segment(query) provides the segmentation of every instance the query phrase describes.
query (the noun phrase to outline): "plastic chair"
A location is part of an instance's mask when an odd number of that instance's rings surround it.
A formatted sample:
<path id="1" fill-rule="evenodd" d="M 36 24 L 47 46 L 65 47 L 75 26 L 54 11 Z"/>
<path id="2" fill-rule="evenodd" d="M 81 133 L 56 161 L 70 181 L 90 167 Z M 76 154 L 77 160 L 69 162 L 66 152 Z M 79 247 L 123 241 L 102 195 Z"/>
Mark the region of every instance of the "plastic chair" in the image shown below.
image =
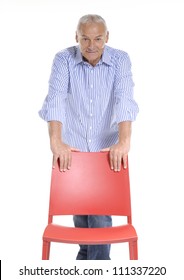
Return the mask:
<path id="1" fill-rule="evenodd" d="M 136 231 L 132 224 L 131 209 L 130 187 L 129 182 L 129 173 L 128 169 L 123 169 L 119 172 L 115 172 L 109 168 L 109 152 L 72 152 L 72 164 L 71 169 L 65 172 L 60 172 L 58 166 L 52 170 L 48 224 L 44 230 L 43 237 L 42 260 L 48 260 L 50 252 L 50 242 L 58 242 L 74 244 L 85 244 L 89 245 L 100 244 L 108 244 L 125 242 L 129 242 L 129 258 L 132 260 L 138 260 L 137 238 L 138 239 Z M 127 223 L 120 226 L 114 226 L 107 228 L 78 228 L 52 224 L 54 215 L 110 215 L 127 216 Z"/>

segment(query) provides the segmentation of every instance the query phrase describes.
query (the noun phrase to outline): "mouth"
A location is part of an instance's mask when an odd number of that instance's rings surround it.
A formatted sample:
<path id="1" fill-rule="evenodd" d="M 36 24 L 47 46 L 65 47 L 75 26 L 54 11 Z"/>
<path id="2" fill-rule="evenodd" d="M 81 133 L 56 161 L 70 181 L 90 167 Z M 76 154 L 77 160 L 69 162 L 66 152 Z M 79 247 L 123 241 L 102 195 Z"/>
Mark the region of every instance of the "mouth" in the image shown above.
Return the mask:
<path id="1" fill-rule="evenodd" d="M 91 53 L 96 53 L 96 50 L 92 50 L 88 49 L 87 51 L 86 49 L 86 52 Z"/>
<path id="2" fill-rule="evenodd" d="M 96 54 L 96 51 L 85 51 L 89 54 Z"/>

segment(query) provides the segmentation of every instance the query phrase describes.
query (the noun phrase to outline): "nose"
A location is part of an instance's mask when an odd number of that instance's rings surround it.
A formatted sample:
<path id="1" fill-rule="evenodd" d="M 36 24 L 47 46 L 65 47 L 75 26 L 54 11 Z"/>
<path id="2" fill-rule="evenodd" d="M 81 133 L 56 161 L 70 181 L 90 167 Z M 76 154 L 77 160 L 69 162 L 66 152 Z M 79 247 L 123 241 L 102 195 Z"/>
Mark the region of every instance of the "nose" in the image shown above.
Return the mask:
<path id="1" fill-rule="evenodd" d="M 94 49 L 95 45 L 93 40 L 90 40 L 88 46 L 88 47 L 90 50 Z"/>

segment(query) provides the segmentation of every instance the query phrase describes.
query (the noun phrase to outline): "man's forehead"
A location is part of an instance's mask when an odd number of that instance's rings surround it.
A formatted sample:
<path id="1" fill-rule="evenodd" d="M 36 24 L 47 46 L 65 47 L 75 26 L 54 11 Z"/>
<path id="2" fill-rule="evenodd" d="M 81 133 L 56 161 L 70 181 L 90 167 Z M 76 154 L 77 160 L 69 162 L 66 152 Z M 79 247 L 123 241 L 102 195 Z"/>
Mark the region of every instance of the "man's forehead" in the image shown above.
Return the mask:
<path id="1" fill-rule="evenodd" d="M 84 23 L 86 24 L 81 24 L 80 28 L 81 32 L 83 30 L 105 30 L 105 26 L 101 23 Z"/>

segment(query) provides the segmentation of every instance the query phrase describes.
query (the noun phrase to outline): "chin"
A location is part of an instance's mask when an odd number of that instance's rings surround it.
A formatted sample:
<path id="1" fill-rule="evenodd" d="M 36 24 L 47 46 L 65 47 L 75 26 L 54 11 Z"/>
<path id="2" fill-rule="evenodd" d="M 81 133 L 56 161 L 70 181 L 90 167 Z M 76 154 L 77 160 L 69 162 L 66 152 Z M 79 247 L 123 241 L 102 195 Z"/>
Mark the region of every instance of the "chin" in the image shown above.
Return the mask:
<path id="1" fill-rule="evenodd" d="M 89 59 L 96 59 L 94 60 L 98 59 L 98 56 L 95 54 L 90 54 L 88 53 L 86 57 Z"/>

